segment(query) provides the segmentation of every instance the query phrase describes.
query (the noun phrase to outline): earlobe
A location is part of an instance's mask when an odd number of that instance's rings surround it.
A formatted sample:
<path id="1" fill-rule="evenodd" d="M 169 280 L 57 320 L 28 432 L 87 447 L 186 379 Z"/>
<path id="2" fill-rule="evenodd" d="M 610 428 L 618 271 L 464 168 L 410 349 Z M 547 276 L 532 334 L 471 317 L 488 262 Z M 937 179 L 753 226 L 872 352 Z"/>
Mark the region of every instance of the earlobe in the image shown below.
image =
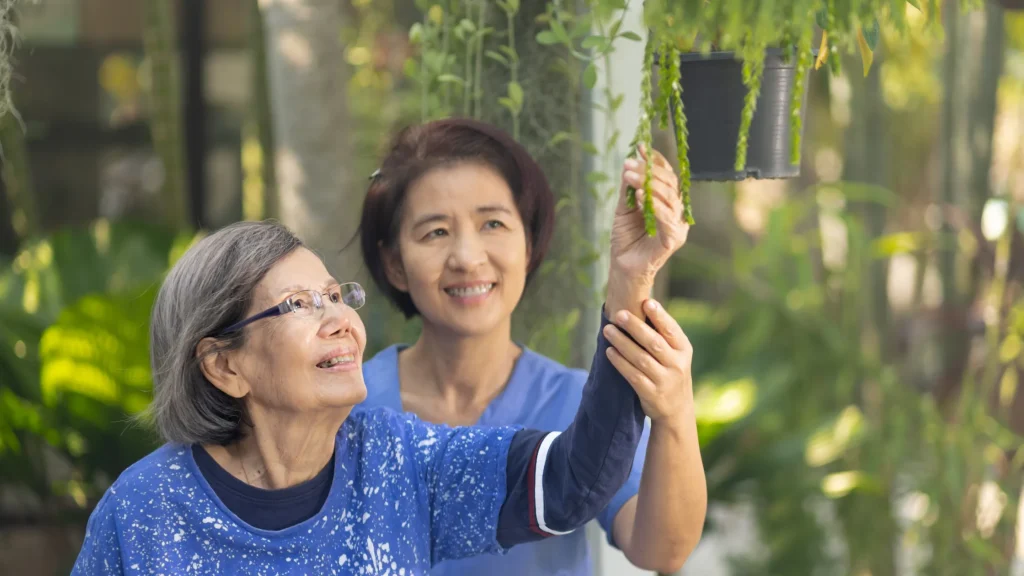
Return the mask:
<path id="1" fill-rule="evenodd" d="M 385 268 L 385 273 L 390 284 L 397 289 L 403 292 L 408 292 L 408 285 L 405 274 L 400 255 L 396 250 L 386 248 L 380 245 L 379 252 Z"/>
<path id="2" fill-rule="evenodd" d="M 234 370 L 229 352 L 220 350 L 219 342 L 213 338 L 205 338 L 196 346 L 196 356 L 199 362 L 201 370 L 208 381 L 214 386 L 231 397 L 241 399 L 250 392 L 248 384 L 240 374 Z"/>

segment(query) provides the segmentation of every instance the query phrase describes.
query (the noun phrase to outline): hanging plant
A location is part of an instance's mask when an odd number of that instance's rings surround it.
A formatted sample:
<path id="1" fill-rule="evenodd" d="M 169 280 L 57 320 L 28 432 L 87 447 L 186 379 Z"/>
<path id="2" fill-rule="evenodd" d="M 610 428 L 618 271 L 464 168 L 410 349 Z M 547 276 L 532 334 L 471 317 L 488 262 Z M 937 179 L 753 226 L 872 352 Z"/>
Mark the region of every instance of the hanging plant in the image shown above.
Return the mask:
<path id="1" fill-rule="evenodd" d="M 859 51 L 865 76 L 870 69 L 882 25 L 891 26 L 900 33 L 908 33 L 907 7 L 927 13 L 929 25 L 938 25 L 939 0 L 644 0 L 644 17 L 649 33 L 644 57 L 640 120 L 629 153 L 634 158 L 641 143 L 651 150 L 651 123 L 656 120 L 665 129 L 671 120 L 678 149 L 680 174 L 679 183 L 687 222 L 694 223 L 688 190 L 692 180 L 737 180 L 745 178 L 784 178 L 798 176 L 809 69 L 826 67 L 836 74 L 840 72 L 840 53 Z M 623 0 L 594 0 L 604 11 L 625 8 Z M 648 234 L 655 235 L 651 203 L 645 199 L 644 208 Z M 652 97 L 651 78 L 658 67 L 658 98 Z M 959 0 L 962 8 L 977 4 L 977 0 Z M 650 198 L 650 177 L 645 180 L 645 198 Z"/>

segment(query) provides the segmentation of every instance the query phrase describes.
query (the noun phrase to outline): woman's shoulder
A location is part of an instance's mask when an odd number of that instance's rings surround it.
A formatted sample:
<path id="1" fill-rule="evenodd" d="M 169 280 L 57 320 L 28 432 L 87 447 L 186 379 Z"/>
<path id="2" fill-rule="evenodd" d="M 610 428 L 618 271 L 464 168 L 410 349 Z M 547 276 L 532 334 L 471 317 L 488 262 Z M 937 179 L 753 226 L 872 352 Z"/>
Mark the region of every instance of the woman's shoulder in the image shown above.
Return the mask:
<path id="1" fill-rule="evenodd" d="M 415 427 L 428 425 L 412 413 L 399 411 L 387 406 L 358 405 L 352 411 L 338 434 L 348 434 L 350 440 L 359 437 L 359 441 L 368 441 L 374 438 L 387 437 L 393 438 L 398 437 L 406 438 Z"/>
<path id="2" fill-rule="evenodd" d="M 363 369 L 364 375 L 369 374 L 376 375 L 382 373 L 386 373 L 397 372 L 397 360 L 399 351 L 407 345 L 404 344 L 394 344 L 380 350 L 369 359 L 363 362 Z"/>
<path id="3" fill-rule="evenodd" d="M 368 407 L 356 406 L 339 432 L 340 435 L 348 435 L 347 441 L 354 441 L 365 447 L 372 447 L 385 444 L 392 446 L 404 445 L 410 449 L 428 453 L 456 438 L 456 444 L 464 437 L 468 439 L 484 438 L 488 440 L 501 441 L 504 437 L 509 437 L 522 426 L 453 426 L 428 422 L 421 419 L 414 413 L 398 411 L 387 407 Z"/>
<path id="4" fill-rule="evenodd" d="M 526 347 L 523 347 L 523 352 L 515 370 L 538 386 L 554 386 L 558 387 L 565 386 L 581 390 L 585 384 L 589 373 L 581 369 L 568 367 L 558 361 Z"/>
<path id="5" fill-rule="evenodd" d="M 169 444 L 165 444 L 125 469 L 111 485 L 106 492 L 101 502 L 108 506 L 135 500 L 147 500 L 156 495 L 164 499 L 178 487 L 192 480 L 194 472 L 188 462 L 190 457 L 188 446 Z"/>

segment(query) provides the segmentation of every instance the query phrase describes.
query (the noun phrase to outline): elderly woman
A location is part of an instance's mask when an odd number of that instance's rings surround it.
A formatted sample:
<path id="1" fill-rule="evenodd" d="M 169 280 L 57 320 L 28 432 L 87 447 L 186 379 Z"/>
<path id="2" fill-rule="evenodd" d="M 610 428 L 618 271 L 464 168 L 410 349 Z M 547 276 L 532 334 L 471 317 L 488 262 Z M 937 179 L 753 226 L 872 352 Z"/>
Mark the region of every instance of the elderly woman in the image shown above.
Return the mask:
<path id="1" fill-rule="evenodd" d="M 431 424 L 388 409 L 351 409 L 367 396 L 360 365 L 366 337 L 356 309 L 365 301 L 360 286 L 332 278 L 319 258 L 284 227 L 271 223 L 240 223 L 221 230 L 198 242 L 174 265 L 158 295 L 152 317 L 151 350 L 155 396 L 152 412 L 166 444 L 125 471 L 104 495 L 90 519 L 74 574 L 424 574 L 436 562 L 484 553 L 502 553 L 512 546 L 572 531 L 599 513 L 626 479 L 643 428 L 645 411 L 653 419 L 678 417 L 689 374 L 653 380 L 643 369 L 672 347 L 690 352 L 679 326 L 658 307 L 647 325 L 639 316 L 647 287 L 632 285 L 633 266 L 657 269 L 684 240 L 675 213 L 660 207 L 660 238 L 647 238 L 639 212 L 618 213 L 618 225 L 632 231 L 636 241 L 616 257 L 606 305 L 618 328 L 602 316 L 602 330 L 577 417 L 562 434 L 511 427 L 453 427 Z"/>

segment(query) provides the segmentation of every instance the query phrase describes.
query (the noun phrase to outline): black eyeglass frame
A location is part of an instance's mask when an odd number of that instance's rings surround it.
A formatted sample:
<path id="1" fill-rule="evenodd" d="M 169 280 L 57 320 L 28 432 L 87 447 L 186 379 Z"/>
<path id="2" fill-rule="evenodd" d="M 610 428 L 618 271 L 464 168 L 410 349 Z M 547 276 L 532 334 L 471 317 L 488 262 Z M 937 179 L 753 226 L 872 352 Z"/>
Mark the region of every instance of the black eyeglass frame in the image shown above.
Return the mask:
<path id="1" fill-rule="evenodd" d="M 334 287 L 355 286 L 347 295 L 355 294 L 360 296 L 358 304 L 347 302 L 344 290 L 340 290 L 342 303 L 354 310 L 361 308 L 365 304 L 366 292 L 358 282 L 345 282 L 329 287 L 323 292 L 311 289 L 299 291 L 291 294 L 281 303 L 233 324 L 218 332 L 216 336 L 220 337 L 237 332 L 246 326 L 259 320 L 295 312 L 298 310 L 292 302 L 293 297 L 298 294 L 309 292 L 313 294 L 315 309 L 322 310 L 325 306 L 322 296 L 327 295 Z"/>

